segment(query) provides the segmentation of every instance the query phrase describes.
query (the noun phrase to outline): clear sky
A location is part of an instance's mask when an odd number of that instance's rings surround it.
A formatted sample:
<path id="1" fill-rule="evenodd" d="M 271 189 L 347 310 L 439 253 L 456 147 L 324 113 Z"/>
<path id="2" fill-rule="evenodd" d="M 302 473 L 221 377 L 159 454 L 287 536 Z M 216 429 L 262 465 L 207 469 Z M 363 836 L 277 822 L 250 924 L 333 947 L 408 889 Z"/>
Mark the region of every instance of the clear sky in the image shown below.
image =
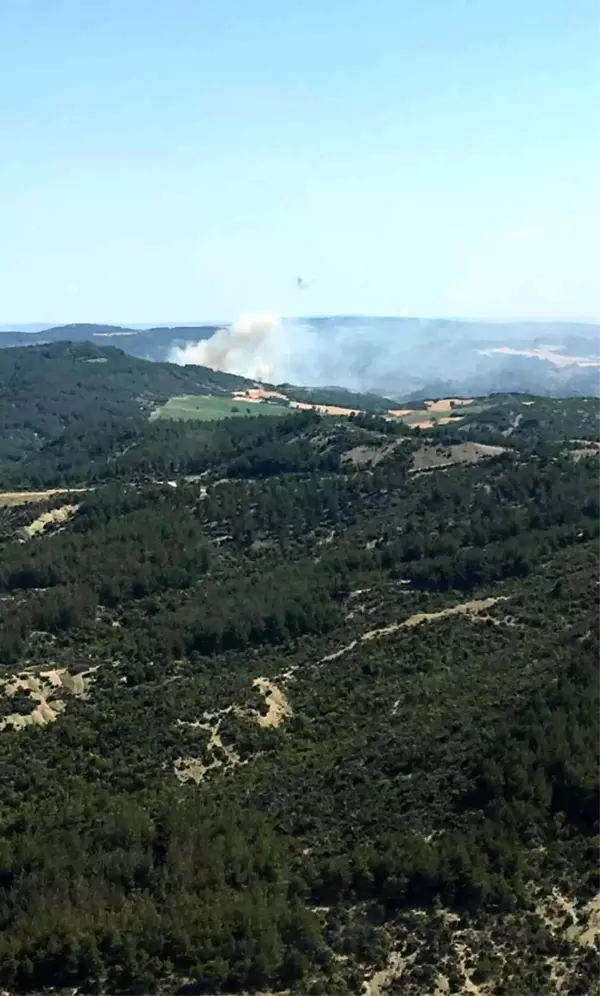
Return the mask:
<path id="1" fill-rule="evenodd" d="M 599 10 L 595 0 L 11 0 L 0 0 L 0 322 L 53 321 L 161 322 L 229 319 L 244 311 L 379 315 L 599 318 Z M 300 293 L 294 286 L 298 275 L 314 282 Z"/>

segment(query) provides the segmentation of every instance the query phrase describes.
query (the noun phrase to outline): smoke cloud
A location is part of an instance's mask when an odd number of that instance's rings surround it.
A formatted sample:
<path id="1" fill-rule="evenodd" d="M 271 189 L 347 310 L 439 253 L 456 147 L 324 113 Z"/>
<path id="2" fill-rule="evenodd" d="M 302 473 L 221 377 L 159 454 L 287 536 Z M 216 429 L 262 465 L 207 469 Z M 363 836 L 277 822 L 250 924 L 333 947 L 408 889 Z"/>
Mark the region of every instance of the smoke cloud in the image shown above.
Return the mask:
<path id="1" fill-rule="evenodd" d="M 496 323 L 400 318 L 336 317 L 301 319 L 280 318 L 274 314 L 242 315 L 231 327 L 219 329 L 210 339 L 172 349 L 170 360 L 179 364 L 199 364 L 272 384 L 287 383 L 317 387 L 337 385 L 355 391 L 372 391 L 393 397 L 406 397 L 424 385 L 453 383 L 455 388 L 469 392 L 504 389 L 496 375 L 506 368 L 508 374 L 515 375 L 509 361 L 521 360 L 517 372 L 521 370 L 523 357 L 505 355 L 508 346 L 520 351 L 538 348 L 540 342 L 562 345 L 565 337 L 574 336 L 572 350 L 577 356 L 597 355 L 597 326 L 526 322 Z M 530 360 L 538 365 L 528 373 L 524 389 L 531 390 L 545 382 L 537 360 Z"/>
<path id="2" fill-rule="evenodd" d="M 219 329 L 210 339 L 172 350 L 170 360 L 181 365 L 196 364 L 207 366 L 220 371 L 239 374 L 251 378 L 263 381 L 270 381 L 275 374 L 275 364 L 280 332 L 280 319 L 271 313 L 261 315 L 242 315 L 231 327 Z"/>
<path id="3" fill-rule="evenodd" d="M 373 336 L 372 320 L 340 319 L 282 319 L 273 314 L 241 315 L 232 326 L 218 330 L 210 339 L 173 348 L 168 359 L 179 364 L 197 364 L 271 383 L 286 382 L 316 386 L 337 385 L 359 390 L 378 377 L 376 367 L 385 364 L 381 349 L 389 351 L 391 343 L 384 329 L 379 326 L 377 336 Z"/>

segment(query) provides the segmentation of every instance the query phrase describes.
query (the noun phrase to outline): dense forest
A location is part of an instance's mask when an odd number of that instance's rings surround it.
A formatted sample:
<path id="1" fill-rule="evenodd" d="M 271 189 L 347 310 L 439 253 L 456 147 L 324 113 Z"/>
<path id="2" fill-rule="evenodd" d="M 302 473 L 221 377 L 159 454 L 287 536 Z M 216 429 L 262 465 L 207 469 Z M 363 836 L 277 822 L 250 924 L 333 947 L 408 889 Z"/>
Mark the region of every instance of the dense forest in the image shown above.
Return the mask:
<path id="1" fill-rule="evenodd" d="M 598 993 L 598 401 L 495 396 L 452 425 L 413 430 L 374 411 L 343 419 L 305 412 L 269 419 L 235 417 L 222 422 L 151 422 L 131 400 L 137 360 L 123 356 L 123 376 L 107 388 L 93 375 L 81 392 L 63 348 L 28 363 L 27 350 L 10 350 L 14 365 L 2 367 L 2 390 L 12 399 L 0 461 L 0 730 L 0 985 L 12 992 L 180 993 L 440 994 Z M 55 368 L 57 385 L 33 400 L 32 383 Z"/>

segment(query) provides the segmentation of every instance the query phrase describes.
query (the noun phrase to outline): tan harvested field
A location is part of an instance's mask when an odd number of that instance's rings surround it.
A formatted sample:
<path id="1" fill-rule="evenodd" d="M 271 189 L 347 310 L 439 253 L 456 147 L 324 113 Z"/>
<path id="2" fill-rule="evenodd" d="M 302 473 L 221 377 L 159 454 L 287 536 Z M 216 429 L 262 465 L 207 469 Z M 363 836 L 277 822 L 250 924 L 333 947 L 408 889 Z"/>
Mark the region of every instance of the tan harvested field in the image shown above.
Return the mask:
<path id="1" fill-rule="evenodd" d="M 473 411 L 481 410 L 483 406 L 473 398 L 446 398 L 420 402 L 412 408 L 398 409 L 390 409 L 386 415 L 391 418 L 402 418 L 410 428 L 428 429 L 440 425 L 459 422 L 466 414 L 465 409 L 474 406 Z"/>
<path id="2" fill-rule="evenodd" d="M 352 414 L 359 414 L 361 410 L 356 408 L 349 408 L 332 405 L 322 405 L 304 402 L 290 401 L 290 407 L 302 410 L 314 410 L 320 414 L 324 414 L 344 416 L 348 416 Z"/>
<path id="3" fill-rule="evenodd" d="M 427 409 L 432 412 L 439 412 L 451 410 L 453 406 L 467 406 L 472 404 L 474 399 L 447 398 L 433 401 L 427 401 L 425 404 Z"/>
<path id="4" fill-rule="evenodd" d="M 14 506 L 46 500 L 62 494 L 67 495 L 73 495 L 80 494 L 88 490 L 87 488 L 74 488 L 68 489 L 62 488 L 39 491 L 10 491 L 0 492 L 0 507 L 5 506 Z"/>

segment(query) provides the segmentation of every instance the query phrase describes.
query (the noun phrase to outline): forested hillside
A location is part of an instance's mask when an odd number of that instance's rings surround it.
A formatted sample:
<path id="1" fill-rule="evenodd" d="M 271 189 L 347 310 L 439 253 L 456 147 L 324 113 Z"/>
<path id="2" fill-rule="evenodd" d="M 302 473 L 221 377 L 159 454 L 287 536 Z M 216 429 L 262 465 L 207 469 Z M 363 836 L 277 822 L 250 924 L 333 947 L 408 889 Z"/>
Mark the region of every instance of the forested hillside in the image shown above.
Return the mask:
<path id="1" fill-rule="evenodd" d="M 158 413 L 160 407 L 172 397 L 230 398 L 254 385 L 245 378 L 199 366 L 152 362 L 127 355 L 119 349 L 85 342 L 62 342 L 45 345 L 0 350 L 0 485 L 14 486 L 73 483 L 94 476 L 100 464 L 103 476 L 113 475 L 104 461 L 114 462 L 135 444 L 162 464 L 174 456 L 176 464 L 188 447 L 189 431 L 149 425 L 149 419 Z M 331 390 L 292 393 L 291 398 L 309 398 L 311 404 L 335 402 L 383 411 L 392 403 L 375 395 L 354 395 L 351 391 Z M 205 427 L 191 431 L 195 440 L 206 434 Z M 260 404 L 252 414 L 269 413 L 269 408 Z"/>
<path id="2" fill-rule="evenodd" d="M 416 430 L 373 413 L 340 418 L 304 411 L 273 419 L 234 418 L 221 422 L 152 422 L 130 407 L 132 377 L 141 377 L 136 361 L 122 355 L 123 373 L 107 387 L 95 379 L 102 364 L 67 357 L 64 346 L 41 362 L 38 384 L 54 369 L 61 387 L 60 427 L 50 422 L 54 394 L 45 393 L 39 409 L 17 391 L 18 369 L 1 368 L 12 440 L 45 434 L 18 459 L 4 448 L 0 525 L 0 762 L 5 776 L 0 801 L 0 984 L 12 994 L 54 989 L 92 993 L 368 993 L 445 994 L 598 993 L 598 401 L 501 396 L 485 399 L 456 423 Z M 136 389 L 140 397 L 182 392 L 166 382 Z M 74 386 L 73 362 L 89 389 L 87 406 Z"/>
<path id="3" fill-rule="evenodd" d="M 148 414 L 156 404 L 164 403 L 171 395 L 194 391 L 212 394 L 227 394 L 248 383 L 245 379 L 211 370 L 205 367 L 181 367 L 174 364 L 159 364 L 129 356 L 114 347 L 101 347 L 94 344 L 61 342 L 44 346 L 3 349 L 0 354 L 0 470 L 19 460 L 30 451 L 35 452 L 61 435 L 66 428 L 83 427 L 87 431 L 91 423 L 111 419 L 122 419 Z"/>

